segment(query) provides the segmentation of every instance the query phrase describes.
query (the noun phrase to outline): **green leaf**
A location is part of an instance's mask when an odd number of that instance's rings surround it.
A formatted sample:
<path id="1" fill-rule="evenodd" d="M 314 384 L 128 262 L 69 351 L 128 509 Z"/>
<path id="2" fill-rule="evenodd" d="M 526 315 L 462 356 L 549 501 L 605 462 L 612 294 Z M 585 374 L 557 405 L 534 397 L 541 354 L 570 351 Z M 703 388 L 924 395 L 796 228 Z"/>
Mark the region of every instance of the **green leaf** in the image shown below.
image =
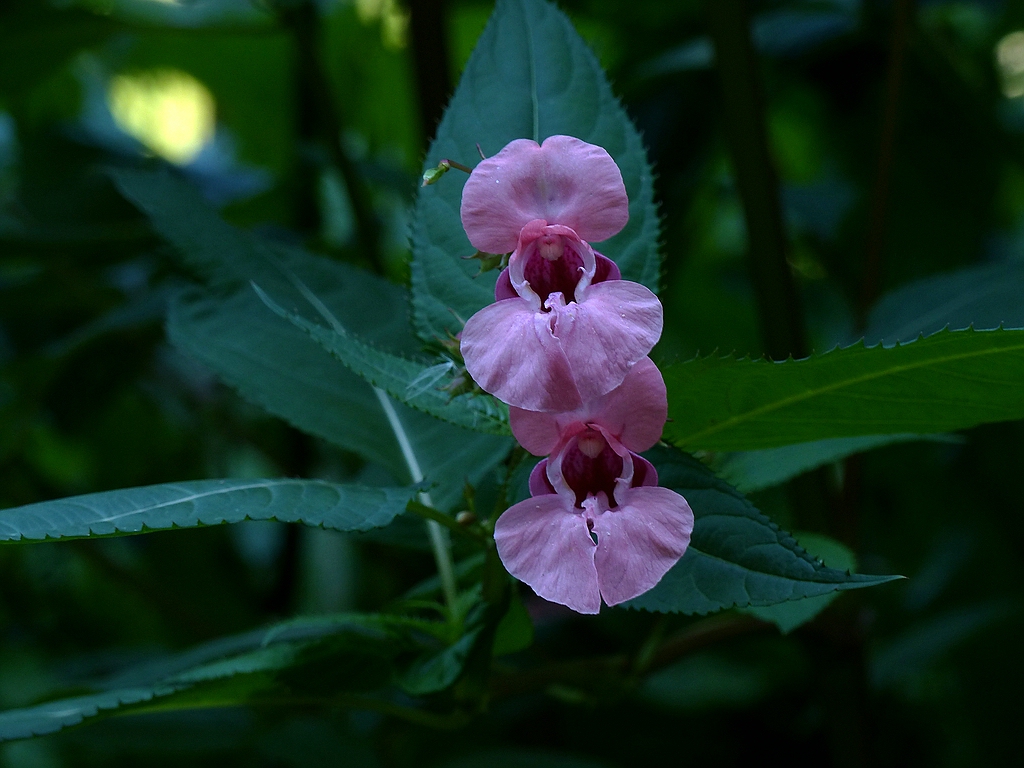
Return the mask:
<path id="1" fill-rule="evenodd" d="M 119 709 L 148 703 L 157 698 L 175 693 L 176 688 L 159 686 L 134 689 L 122 689 L 59 700 L 31 707 L 0 713 L 0 742 L 29 738 L 36 736 L 50 734 L 81 723 L 87 719 Z"/>
<path id="2" fill-rule="evenodd" d="M 123 169 L 108 172 L 120 192 L 146 216 L 158 234 L 176 247 L 188 266 L 201 276 L 215 283 L 244 282 L 253 279 L 285 283 L 284 275 L 276 269 L 272 250 L 248 234 L 229 225 L 205 202 L 197 190 L 183 179 L 164 170 L 158 172 Z"/>
<path id="3" fill-rule="evenodd" d="M 198 291 L 183 292 L 171 305 L 167 323 L 167 335 L 177 347 L 206 364 L 243 397 L 310 434 L 316 435 L 390 469 L 398 481 L 407 479 L 401 452 L 371 387 L 337 361 L 329 357 L 307 336 L 270 313 L 248 285 L 234 293 L 220 296 Z"/>
<path id="4" fill-rule="evenodd" d="M 711 464 L 717 475 L 744 493 L 748 493 L 779 485 L 797 476 L 813 469 L 840 461 L 850 456 L 892 444 L 915 441 L 949 442 L 962 442 L 958 437 L 947 435 L 892 434 L 845 438 L 835 438 L 760 450 L 728 453 L 716 458 Z"/>
<path id="5" fill-rule="evenodd" d="M 518 592 L 513 592 L 510 599 L 509 608 L 497 627 L 492 652 L 495 657 L 518 652 L 524 650 L 532 645 L 534 640 L 534 629 L 532 620 Z"/>
<path id="6" fill-rule="evenodd" d="M 922 334 L 930 334 L 943 329 L 962 330 L 971 327 L 977 330 L 1024 327 L 1024 263 L 1004 263 L 971 268 L 931 277 L 908 284 L 883 297 L 870 313 L 864 339 L 869 343 L 879 342 L 887 346 L 900 342 L 913 340 Z"/>
<path id="7" fill-rule="evenodd" d="M 874 650 L 869 661 L 869 674 L 872 684 L 877 688 L 888 688 L 908 683 L 926 671 L 952 649 L 983 629 L 1016 613 L 1013 606 L 1002 600 L 987 600 L 948 610 L 913 625 L 898 636 L 878 645 Z"/>
<path id="8" fill-rule="evenodd" d="M 763 607 L 749 607 L 740 610 L 763 620 L 775 624 L 783 634 L 787 634 L 811 620 L 839 596 L 837 591 L 828 594 L 800 599 Z M 857 567 L 855 554 L 843 544 L 821 534 L 798 532 L 793 533 L 807 552 L 836 569 L 849 572 L 855 571 Z"/>
<path id="9" fill-rule="evenodd" d="M 225 296 L 198 292 L 183 294 L 171 307 L 167 332 L 175 344 L 211 367 L 228 384 L 238 390 L 241 395 L 306 432 L 318 436 L 380 464 L 400 483 L 415 482 L 393 427 L 372 387 L 326 351 L 304 332 L 279 318 L 265 306 L 249 285 Z M 390 405 L 427 481 L 432 485 L 433 502 L 443 509 L 458 503 L 466 481 L 476 483 L 509 453 L 510 438 L 469 432 L 397 403 Z M 324 293 L 332 307 L 343 305 L 346 291 Z M 446 451 L 437 451 L 436 445 L 446 445 Z"/>
<path id="10" fill-rule="evenodd" d="M 800 547 L 792 535 L 782 530 L 733 488 L 717 478 L 699 462 L 686 454 L 668 449 L 657 449 L 647 454 L 658 470 L 660 485 L 671 488 L 684 496 L 694 511 L 695 523 L 690 545 L 683 557 L 652 590 L 629 602 L 626 606 L 654 611 L 704 614 L 730 607 L 765 606 L 833 592 L 881 584 L 901 577 L 853 574 L 827 567 Z"/>
<path id="11" fill-rule="evenodd" d="M 248 283 L 255 281 L 281 305 L 312 320 L 321 317 L 307 297 L 311 295 L 348 330 L 383 350 L 409 354 L 419 348 L 407 319 L 408 297 L 402 288 L 357 268 L 264 242 L 224 222 L 187 182 L 166 173 L 119 171 L 113 175 L 120 190 L 146 214 L 159 234 L 173 244 L 191 266 L 218 290 L 185 292 L 171 304 L 167 333 L 176 345 L 205 363 L 246 398 L 308 433 L 324 438 L 386 468 L 396 482 L 415 482 L 392 421 L 372 387 L 325 351 L 303 331 L 280 320 L 257 297 Z M 427 481 L 432 484 L 433 501 L 442 509 L 459 503 L 465 481 L 476 482 L 506 456 L 512 441 L 501 437 L 477 434 L 441 422 L 398 404 L 389 405 Z M 503 430 L 492 421 L 490 431 Z M 436 393 L 424 391 L 424 400 Z"/>
<path id="12" fill-rule="evenodd" d="M 391 396 L 412 407 L 461 427 L 492 434 L 509 434 L 507 406 L 487 395 L 461 395 L 455 398 L 433 386 L 420 387 L 416 384 L 428 372 L 426 366 L 396 355 L 389 354 L 361 341 L 335 321 L 333 328 L 326 328 L 287 311 L 273 300 L 255 283 L 254 288 L 264 303 L 280 317 L 301 329 L 336 358 L 372 385 L 381 388 Z"/>
<path id="13" fill-rule="evenodd" d="M 540 141 L 551 135 L 567 134 L 604 147 L 619 164 L 630 203 L 630 221 L 621 233 L 596 247 L 618 263 L 624 277 L 657 290 L 660 271 L 658 247 L 661 226 L 653 200 L 653 178 L 640 137 L 611 90 L 600 65 L 562 12 L 543 0 L 500 0 L 470 59 L 423 165 L 426 171 L 447 158 L 472 166 L 478 157 L 477 143 L 485 154 L 493 155 L 515 138 L 529 138 Z M 464 233 L 459 213 L 465 174 L 451 170 L 439 183 L 419 189 L 412 228 L 414 313 L 417 331 L 427 340 L 460 331 L 462 321 L 494 300 L 494 272 L 475 277 L 477 266 L 460 258 L 475 253 Z"/>
<path id="14" fill-rule="evenodd" d="M 466 661 L 481 630 L 477 628 L 464 634 L 458 641 L 438 652 L 428 653 L 415 661 L 405 672 L 399 680 L 400 687 L 411 695 L 423 695 L 440 691 L 450 686 L 462 672 Z"/>
<path id="15" fill-rule="evenodd" d="M 664 370 L 670 406 L 664 439 L 683 449 L 753 450 L 831 438 L 887 434 L 948 432 L 984 423 L 1024 418 L 1024 331 L 1017 330 L 969 331 L 946 331 L 892 348 L 855 346 L 834 350 L 799 361 L 774 361 L 710 357 L 674 364 Z"/>
<path id="16" fill-rule="evenodd" d="M 320 317 L 304 294 L 304 289 L 313 292 L 344 326 L 370 341 L 387 345 L 396 351 L 409 352 L 419 349 L 407 319 L 408 296 L 403 288 L 360 269 L 278 244 L 266 242 L 225 222 L 202 198 L 198 190 L 183 180 L 168 173 L 118 170 L 112 176 L 121 192 L 146 215 L 159 235 L 175 247 L 187 265 L 214 287 L 243 287 L 249 292 L 249 283 L 255 281 L 279 302 L 302 311 L 310 318 Z M 257 302 L 251 302 L 253 317 L 268 314 Z"/>
<path id="17" fill-rule="evenodd" d="M 324 704 L 371 705 L 350 695 L 354 692 L 378 689 L 388 684 L 394 659 L 403 649 L 415 647 L 404 630 L 409 621 L 400 617 L 347 614 L 292 620 L 273 627 L 215 641 L 186 652 L 148 662 L 106 681 L 101 691 L 0 713 L 0 742 L 52 733 L 103 715 L 231 706 L 269 702 L 286 703 L 293 697 L 297 705 L 315 698 Z"/>
<path id="18" fill-rule="evenodd" d="M 246 520 L 271 520 L 294 522 L 342 531 L 363 531 L 387 525 L 402 512 L 417 492 L 416 488 L 373 488 L 355 485 L 344 485 L 316 480 L 268 479 L 264 480 L 210 480 L 165 484 L 97 493 L 0 510 L 0 541 L 40 540 L 133 534 L 156 530 L 234 523 Z"/>

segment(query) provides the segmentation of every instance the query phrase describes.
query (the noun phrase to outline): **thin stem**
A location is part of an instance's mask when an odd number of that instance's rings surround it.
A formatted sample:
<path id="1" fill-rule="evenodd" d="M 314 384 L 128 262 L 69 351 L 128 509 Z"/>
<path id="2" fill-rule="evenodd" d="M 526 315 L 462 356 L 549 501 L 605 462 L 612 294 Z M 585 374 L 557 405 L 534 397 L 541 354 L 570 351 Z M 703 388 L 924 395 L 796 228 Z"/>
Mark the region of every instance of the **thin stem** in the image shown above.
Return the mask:
<path id="1" fill-rule="evenodd" d="M 476 529 L 462 525 L 453 518 L 433 508 L 414 500 L 408 504 L 408 511 L 426 519 L 435 522 L 459 535 L 467 537 L 475 541 L 487 541 Z"/>
<path id="2" fill-rule="evenodd" d="M 450 537 L 447 532 L 436 519 L 427 519 L 426 524 L 441 582 L 443 592 L 446 602 L 453 617 L 457 615 L 457 586 L 451 549 Z M 396 437 L 414 483 L 420 483 L 425 479 L 407 434 L 393 405 L 385 392 L 375 386 L 374 390 Z M 424 506 L 432 508 L 433 504 L 429 492 L 420 492 L 419 499 Z"/>
<path id="3" fill-rule="evenodd" d="M 449 63 L 449 49 L 447 37 L 447 12 L 445 0 L 410 0 L 408 4 L 410 12 L 410 30 L 419 108 L 424 139 L 426 145 L 434 135 L 452 91 L 452 80 Z"/>
<path id="4" fill-rule="evenodd" d="M 707 4 L 708 23 L 715 48 L 716 63 L 722 87 L 722 103 L 725 128 L 736 184 L 743 207 L 747 229 L 749 266 L 760 323 L 764 351 L 775 360 L 805 356 L 806 346 L 800 298 L 787 258 L 788 246 L 780 197 L 778 177 L 769 149 L 764 102 L 757 59 L 750 32 L 748 8 L 746 0 L 715 0 Z"/>
<path id="5" fill-rule="evenodd" d="M 446 602 L 453 617 L 457 616 L 457 586 L 449 536 L 436 517 L 427 515 L 426 523 L 439 573 Z M 374 386 L 374 391 L 397 440 L 413 482 L 418 484 L 423 482 L 424 476 L 405 429 L 388 395 L 380 388 Z M 347 331 L 337 318 L 312 290 L 287 267 L 279 263 L 279 267 L 302 295 L 331 326 L 338 335 L 347 335 Z M 425 508 L 433 508 L 433 502 L 428 492 L 418 493 L 420 501 Z M 253 283 L 258 293 L 262 294 L 259 288 Z"/>
<path id="6" fill-rule="evenodd" d="M 548 690 L 555 686 L 565 686 L 585 692 L 597 689 L 607 691 L 610 685 L 626 686 L 637 678 L 664 668 L 683 657 L 730 639 L 768 630 L 772 625 L 749 616 L 737 616 L 725 614 L 702 619 L 662 643 L 657 639 L 653 648 L 645 649 L 642 670 L 636 670 L 635 660 L 624 654 L 593 657 L 549 664 L 528 669 L 498 670 L 492 679 L 491 696 L 495 700 Z"/>
<path id="7" fill-rule="evenodd" d="M 889 200 L 891 175 L 894 162 L 902 82 L 906 56 L 913 20 L 915 0 L 895 0 L 894 14 L 881 134 L 875 180 L 870 209 L 864 272 L 858 309 L 859 323 L 863 325 L 869 309 L 877 298 L 881 282 L 882 262 Z"/>
<path id="8" fill-rule="evenodd" d="M 876 172 L 870 207 L 864 267 L 860 294 L 856 309 L 859 331 L 865 330 L 868 315 L 879 294 L 882 283 L 883 263 L 891 185 L 897 138 L 903 75 L 914 20 L 915 0 L 895 0 L 893 22 L 883 115 Z M 855 550 L 858 534 L 858 514 L 863 476 L 863 457 L 851 456 L 845 460 L 842 491 L 837 508 L 837 532 L 841 540 Z"/>
<path id="9" fill-rule="evenodd" d="M 468 173 L 472 173 L 473 169 L 463 164 L 453 160 L 448 158 L 440 160 L 440 164 L 444 165 L 445 164 L 450 167 Z"/>
<path id="10" fill-rule="evenodd" d="M 381 226 L 374 209 L 369 189 L 342 143 L 345 119 L 331 84 L 329 74 L 323 58 L 319 12 L 314 2 L 307 0 L 281 14 L 283 19 L 292 32 L 295 43 L 298 94 L 300 105 L 300 137 L 326 150 L 327 156 L 338 172 L 346 191 L 356 225 L 356 236 L 364 256 L 376 272 L 383 274 L 386 270 L 381 244 Z M 305 194 L 309 194 L 310 181 L 306 179 Z M 316 166 L 308 158 L 302 162 Z M 316 209 L 315 202 L 306 205 Z M 307 226 L 315 222 L 306 221 Z"/>

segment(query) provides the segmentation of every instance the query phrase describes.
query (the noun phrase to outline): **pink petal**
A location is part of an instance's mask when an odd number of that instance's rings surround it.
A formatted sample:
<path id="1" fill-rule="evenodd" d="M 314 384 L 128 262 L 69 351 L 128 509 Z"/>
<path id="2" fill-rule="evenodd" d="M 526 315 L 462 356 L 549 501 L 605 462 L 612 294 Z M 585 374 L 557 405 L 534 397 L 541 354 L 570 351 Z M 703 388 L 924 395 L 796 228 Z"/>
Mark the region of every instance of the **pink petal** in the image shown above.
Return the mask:
<path id="1" fill-rule="evenodd" d="M 578 407 L 581 401 L 568 361 L 558 340 L 552 334 L 549 314 L 534 311 L 525 299 L 516 298 L 500 301 L 483 308 L 468 320 L 461 334 L 461 349 L 469 374 L 486 391 L 511 405 L 532 410 L 568 410 Z"/>
<path id="2" fill-rule="evenodd" d="M 582 403 L 605 395 L 621 384 L 631 368 L 648 354 L 660 337 L 663 323 L 662 304 L 651 291 L 638 283 L 618 279 L 589 286 L 583 299 L 553 310 L 558 314 L 554 324 L 554 332 L 568 361 Z M 525 406 L 509 402 L 518 407 Z"/>
<path id="3" fill-rule="evenodd" d="M 619 232 L 628 221 L 628 200 L 618 167 L 604 149 L 569 136 L 550 136 L 540 146 L 528 139 L 515 140 L 495 155 L 479 163 L 464 186 L 461 209 L 462 222 L 471 243 L 479 250 L 490 253 L 506 253 L 515 249 L 520 231 L 528 222 L 539 219 L 573 228 L 583 240 L 602 241 Z"/>
<path id="4" fill-rule="evenodd" d="M 651 486 L 658 486 L 658 476 L 657 471 L 653 465 L 645 458 L 635 453 L 631 453 L 631 457 L 633 462 L 634 470 L 632 481 L 632 487 Z"/>
<path id="5" fill-rule="evenodd" d="M 594 284 L 610 280 L 621 280 L 621 273 L 616 263 L 611 259 L 596 251 L 593 252 L 596 258 L 597 265 L 595 274 L 591 282 Z"/>
<path id="6" fill-rule="evenodd" d="M 517 298 L 518 295 L 512 285 L 508 268 L 504 268 L 499 275 L 495 287 L 495 300 L 500 301 L 511 298 Z"/>
<path id="7" fill-rule="evenodd" d="M 579 408 L 572 411 L 557 413 L 542 413 L 510 407 L 510 425 L 514 436 L 525 449 L 538 456 L 550 454 L 558 442 L 574 425 L 598 424 L 632 451 L 643 451 L 651 447 L 660 439 L 667 416 L 667 393 L 660 371 L 650 358 L 645 357 L 634 365 L 620 385 L 605 395 L 586 402 Z"/>
<path id="8" fill-rule="evenodd" d="M 633 366 L 617 388 L 590 403 L 589 421 L 600 425 L 606 429 L 631 451 L 637 452 L 649 449 L 660 439 L 667 416 L 667 392 L 663 378 L 658 368 L 649 357 L 644 357 Z"/>
<path id="9" fill-rule="evenodd" d="M 693 513 L 683 496 L 665 488 L 644 486 L 619 492 L 618 507 L 595 516 L 593 529 L 598 539 L 596 563 L 601 594 L 608 605 L 616 605 L 644 593 L 656 585 L 687 549 L 693 527 Z"/>
<path id="10" fill-rule="evenodd" d="M 548 459 L 544 458 L 538 463 L 531 472 L 529 479 L 529 493 L 534 497 L 550 494 L 555 494 L 556 491 L 547 477 L 547 467 Z"/>
<path id="11" fill-rule="evenodd" d="M 510 406 L 509 413 L 510 427 L 515 438 L 527 451 L 537 456 L 544 456 L 553 452 L 564 431 L 571 425 L 581 423 L 576 414 L 586 408 L 585 404 L 581 409 L 565 412 L 544 412 L 530 411 Z"/>
<path id="12" fill-rule="evenodd" d="M 544 495 L 518 503 L 507 510 L 496 520 L 494 536 L 499 556 L 509 573 L 530 586 L 541 598 L 565 605 L 578 613 L 597 614 L 601 606 L 598 572 L 594 560 L 597 548 L 589 533 L 586 518 L 561 497 L 554 495 Z"/>

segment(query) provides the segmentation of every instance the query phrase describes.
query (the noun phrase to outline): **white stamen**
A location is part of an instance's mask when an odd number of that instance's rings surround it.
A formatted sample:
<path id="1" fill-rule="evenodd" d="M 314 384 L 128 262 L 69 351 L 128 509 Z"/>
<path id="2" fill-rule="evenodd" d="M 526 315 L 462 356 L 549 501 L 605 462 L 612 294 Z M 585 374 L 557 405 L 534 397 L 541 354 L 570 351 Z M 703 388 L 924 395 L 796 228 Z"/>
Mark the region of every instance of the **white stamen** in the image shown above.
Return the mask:
<path id="1" fill-rule="evenodd" d="M 564 252 L 564 247 L 563 238 L 558 235 L 548 235 L 539 239 L 538 244 L 538 249 L 541 257 L 549 261 L 554 261 L 560 259 Z"/>
<path id="2" fill-rule="evenodd" d="M 577 441 L 577 447 L 583 454 L 592 459 L 596 459 L 604 449 L 605 443 L 603 436 L 595 432 L 589 432 L 581 435 Z"/>

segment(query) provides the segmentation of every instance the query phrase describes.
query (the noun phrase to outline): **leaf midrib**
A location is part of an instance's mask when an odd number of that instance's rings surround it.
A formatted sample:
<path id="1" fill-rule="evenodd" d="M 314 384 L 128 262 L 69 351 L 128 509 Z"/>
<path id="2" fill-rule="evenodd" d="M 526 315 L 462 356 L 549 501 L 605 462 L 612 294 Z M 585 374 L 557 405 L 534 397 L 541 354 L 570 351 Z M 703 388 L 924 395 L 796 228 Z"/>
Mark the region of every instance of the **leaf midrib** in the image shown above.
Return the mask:
<path id="1" fill-rule="evenodd" d="M 952 355 L 902 365 L 874 373 L 865 374 L 810 390 L 805 391 L 736 415 L 705 429 L 680 438 L 678 442 L 689 445 L 698 440 L 725 430 L 747 421 L 797 403 L 804 402 L 819 396 L 861 383 L 912 370 L 994 354 L 1024 350 L 1024 343 L 1014 345 Z"/>
<path id="2" fill-rule="evenodd" d="M 845 581 L 827 581 L 782 575 L 752 568 L 707 552 L 691 545 L 687 549 L 705 557 L 752 574 L 802 584 L 816 584 L 830 586 L 834 586 L 839 589 L 848 584 L 867 585 L 872 586 L 901 578 L 893 575 L 882 575 L 851 573 L 846 574 L 852 579 Z M 861 577 L 865 581 L 856 581 L 855 577 Z M 871 579 L 884 580 L 870 582 Z M 828 567 L 824 566 L 828 570 L 836 570 Z M 820 572 L 815 568 L 815 573 Z"/>
<path id="3" fill-rule="evenodd" d="M 540 121 L 539 98 L 537 83 L 537 65 L 533 37 L 529 33 L 527 36 L 527 48 L 529 69 L 531 88 L 530 92 L 531 98 L 533 141 L 539 144 L 540 140 L 539 119 Z M 524 3 L 521 6 L 524 18 L 527 18 L 527 10 Z"/>

